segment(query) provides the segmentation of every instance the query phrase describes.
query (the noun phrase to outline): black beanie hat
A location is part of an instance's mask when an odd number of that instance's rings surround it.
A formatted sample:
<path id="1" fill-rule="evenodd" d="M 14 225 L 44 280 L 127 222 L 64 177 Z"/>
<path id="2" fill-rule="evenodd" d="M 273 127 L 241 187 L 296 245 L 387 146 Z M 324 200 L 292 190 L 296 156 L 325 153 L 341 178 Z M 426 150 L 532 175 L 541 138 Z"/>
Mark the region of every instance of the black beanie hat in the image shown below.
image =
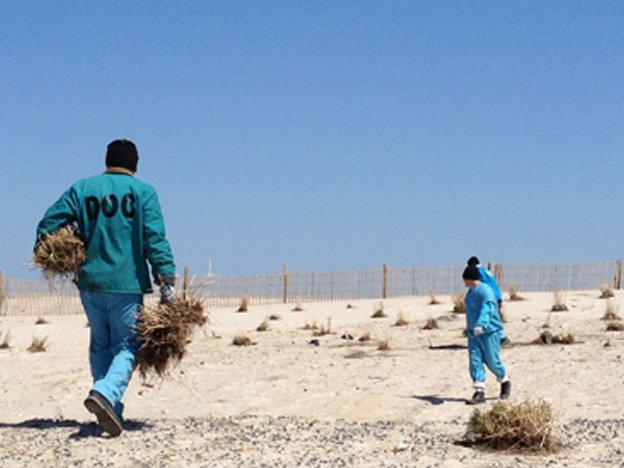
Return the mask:
<path id="1" fill-rule="evenodd" d="M 468 265 L 464 270 L 462 277 L 463 279 L 474 280 L 479 280 L 480 276 L 478 268 L 474 265 Z"/>
<path id="2" fill-rule="evenodd" d="M 467 265 L 476 265 L 480 264 L 480 262 L 478 258 L 475 256 L 473 256 L 469 258 L 467 262 Z"/>
<path id="3" fill-rule="evenodd" d="M 134 143 L 125 139 L 113 140 L 107 147 L 106 160 L 106 167 L 122 167 L 136 173 L 138 160 L 138 152 Z"/>

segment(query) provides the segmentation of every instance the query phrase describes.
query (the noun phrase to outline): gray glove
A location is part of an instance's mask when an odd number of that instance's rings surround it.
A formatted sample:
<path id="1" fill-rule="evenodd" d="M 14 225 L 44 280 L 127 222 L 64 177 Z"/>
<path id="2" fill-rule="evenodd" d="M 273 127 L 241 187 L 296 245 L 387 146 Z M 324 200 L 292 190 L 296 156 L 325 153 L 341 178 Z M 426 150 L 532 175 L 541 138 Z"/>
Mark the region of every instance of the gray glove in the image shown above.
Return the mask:
<path id="1" fill-rule="evenodd" d="M 176 294 L 174 286 L 168 284 L 166 285 L 161 287 L 160 289 L 161 301 L 165 303 L 173 304 L 175 302 L 176 298 Z"/>

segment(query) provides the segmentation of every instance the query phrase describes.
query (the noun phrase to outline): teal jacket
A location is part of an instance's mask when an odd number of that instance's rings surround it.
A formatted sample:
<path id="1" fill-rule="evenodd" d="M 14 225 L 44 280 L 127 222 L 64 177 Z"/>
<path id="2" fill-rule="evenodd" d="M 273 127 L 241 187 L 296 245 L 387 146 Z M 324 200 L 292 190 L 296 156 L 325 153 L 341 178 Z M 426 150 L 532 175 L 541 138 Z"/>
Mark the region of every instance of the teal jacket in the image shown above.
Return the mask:
<path id="1" fill-rule="evenodd" d="M 116 173 L 106 173 L 81 180 L 70 187 L 46 212 L 37 229 L 37 243 L 45 233 L 51 233 L 71 223 L 77 224 L 86 249 L 86 259 L 79 272 L 77 280 L 78 288 L 84 291 L 129 294 L 140 294 L 152 291 L 147 262 L 150 264 L 155 283 L 160 276 L 172 283 L 176 270 L 169 242 L 165 239 L 165 228 L 157 193 L 152 186 L 128 174 Z"/>

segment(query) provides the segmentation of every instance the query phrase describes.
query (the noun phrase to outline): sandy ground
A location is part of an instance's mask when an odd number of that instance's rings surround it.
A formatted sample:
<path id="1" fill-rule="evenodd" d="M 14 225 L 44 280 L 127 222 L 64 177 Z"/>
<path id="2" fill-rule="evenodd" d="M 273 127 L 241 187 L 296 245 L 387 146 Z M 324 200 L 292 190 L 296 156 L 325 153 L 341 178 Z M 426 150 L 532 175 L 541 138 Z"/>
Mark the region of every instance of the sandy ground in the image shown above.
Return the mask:
<path id="1" fill-rule="evenodd" d="M 87 357 L 89 330 L 84 316 L 48 316 L 49 324 L 35 325 L 35 317 L 0 317 L 0 331 L 10 331 L 11 349 L 0 351 L 0 466 L 440 466 L 444 467 L 475 466 L 624 466 L 624 332 L 605 332 L 605 302 L 596 291 L 567 293 L 568 312 L 549 313 L 553 294 L 527 294 L 524 302 L 505 303 L 506 328 L 514 346 L 502 350 L 513 384 L 512 401 L 543 398 L 554 406 L 557 416 L 557 431 L 567 448 L 553 456 L 487 452 L 460 445 L 472 409 L 463 402 L 472 393 L 462 315 L 451 314 L 450 297 L 440 297 L 442 304 L 431 306 L 424 297 L 390 299 L 383 302 L 387 318 L 374 319 L 370 317 L 379 301 L 354 301 L 350 310 L 345 302 L 303 304 L 304 311 L 292 312 L 293 305 L 255 306 L 246 313 L 238 313 L 232 308 L 211 310 L 212 325 L 196 335 L 188 356 L 165 381 L 142 382 L 136 374 L 126 394 L 126 430 L 118 439 L 103 437 L 81 403 L 91 386 Z M 547 319 L 553 332 L 572 332 L 580 343 L 571 345 L 520 345 L 536 338 Z M 329 316 L 334 333 L 318 338 L 319 346 L 309 345 L 313 332 L 302 329 L 306 323 L 325 324 Z M 33 336 L 48 336 L 49 346 L 45 353 L 27 352 Z M 487 384 L 488 406 L 495 402 L 500 388 L 490 373 Z M 239 348 L 230 344 L 236 334 L 246 334 L 257 344 Z M 273 313 L 280 319 L 270 321 L 270 331 L 256 332 L 256 327 Z M 436 318 L 441 329 L 428 331 L 421 329 L 428 318 Z M 393 326 L 401 310 L 411 321 L 406 327 Z M 378 340 L 389 340 L 390 351 L 377 351 Z M 361 344 L 357 338 L 369 331 L 372 340 Z M 356 339 L 341 339 L 346 332 Z"/>

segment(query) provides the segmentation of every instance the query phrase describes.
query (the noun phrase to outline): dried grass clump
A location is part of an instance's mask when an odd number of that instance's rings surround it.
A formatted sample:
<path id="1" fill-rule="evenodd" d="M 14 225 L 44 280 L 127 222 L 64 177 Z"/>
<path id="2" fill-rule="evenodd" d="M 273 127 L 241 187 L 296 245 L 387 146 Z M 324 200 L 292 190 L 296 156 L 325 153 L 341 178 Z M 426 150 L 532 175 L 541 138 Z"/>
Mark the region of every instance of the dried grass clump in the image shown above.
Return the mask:
<path id="1" fill-rule="evenodd" d="M 305 322 L 307 323 L 303 326 L 303 330 L 318 330 L 319 327 L 317 322 L 315 321 L 311 321 L 313 322 Z"/>
<path id="2" fill-rule="evenodd" d="M 553 334 L 547 330 L 541 333 L 539 337 L 532 342 L 532 344 L 548 345 L 555 344 L 573 344 L 575 341 L 575 336 L 569 333 L 565 335 L 561 334 L 562 335 Z"/>
<path id="3" fill-rule="evenodd" d="M 606 331 L 624 331 L 624 323 L 620 321 L 611 321 L 609 322 L 608 322 L 606 327 Z"/>
<path id="4" fill-rule="evenodd" d="M 154 373 L 161 377 L 167 374 L 169 368 L 183 358 L 196 328 L 201 327 L 209 321 L 204 309 L 205 305 L 201 299 L 192 296 L 187 298 L 178 298 L 173 304 L 161 303 L 153 307 L 142 307 L 139 314 L 137 328 L 138 339 L 141 344 L 137 354 L 137 366 L 141 376 L 145 378 L 149 373 Z"/>
<path id="5" fill-rule="evenodd" d="M 451 296 L 453 304 L 453 312 L 458 313 L 465 313 L 466 309 L 465 308 L 465 294 L 463 293 L 456 293 Z"/>
<path id="6" fill-rule="evenodd" d="M 232 344 L 235 346 L 248 346 L 256 344 L 250 338 L 245 335 L 238 335 L 233 338 Z"/>
<path id="7" fill-rule="evenodd" d="M 27 348 L 28 351 L 32 353 L 39 352 L 44 352 L 47 350 L 48 340 L 48 336 L 47 336 L 43 338 L 33 337 L 31 345 Z"/>
<path id="8" fill-rule="evenodd" d="M 47 233 L 40 240 L 33 255 L 33 262 L 35 266 L 43 270 L 46 278 L 50 279 L 56 276 L 66 277 L 75 275 L 86 258 L 84 244 L 78 235 L 77 229 L 74 226 L 70 225 L 60 229 L 53 233 Z"/>
<path id="9" fill-rule="evenodd" d="M 429 305 L 435 305 L 440 304 L 440 302 L 436 297 L 432 288 L 429 288 L 428 291 L 429 299 L 430 297 Z"/>
<path id="10" fill-rule="evenodd" d="M 299 312 L 304 311 L 304 309 L 302 303 L 299 301 L 298 300 L 295 306 L 292 310 L 294 312 Z"/>
<path id="11" fill-rule="evenodd" d="M 607 283 L 603 283 L 599 285 L 600 294 L 599 298 L 604 299 L 613 298 L 615 295 L 613 290 L 611 286 Z"/>
<path id="12" fill-rule="evenodd" d="M 437 320 L 433 318 L 429 318 L 425 324 L 422 329 L 424 330 L 428 330 L 439 329 L 439 326 Z"/>
<path id="13" fill-rule="evenodd" d="M 241 299 L 240 305 L 237 311 L 238 312 L 248 312 L 249 302 L 249 297 L 245 296 L 244 295 Z"/>
<path id="14" fill-rule="evenodd" d="M 512 285 L 510 286 L 509 287 L 509 300 L 512 301 L 522 301 L 526 299 L 522 296 L 520 296 L 513 285 Z"/>
<path id="15" fill-rule="evenodd" d="M 360 342 L 366 342 L 371 340 L 371 335 L 369 331 L 365 332 L 358 338 L 359 343 Z"/>
<path id="16" fill-rule="evenodd" d="M 281 317 L 279 315 L 275 314 L 271 314 L 269 317 L 269 320 L 274 321 L 280 320 Z"/>
<path id="17" fill-rule="evenodd" d="M 331 324 L 332 320 L 331 317 L 327 317 L 326 321 L 326 325 L 322 325 L 318 327 L 319 328 L 313 331 L 313 336 L 324 336 L 330 334 L 334 333 L 333 332 L 331 328 Z"/>
<path id="18" fill-rule="evenodd" d="M 261 332 L 269 331 L 269 329 L 270 329 L 268 320 L 264 319 L 256 329 L 256 331 Z"/>
<path id="19" fill-rule="evenodd" d="M 384 306 L 383 302 L 377 303 L 374 309 L 374 312 L 371 317 L 372 318 L 386 318 L 387 316 L 385 312 L 384 311 Z"/>
<path id="20" fill-rule="evenodd" d="M 405 311 L 401 310 L 400 310 L 397 316 L 397 319 L 393 326 L 401 327 L 399 326 L 405 326 L 409 325 L 410 322 Z"/>
<path id="21" fill-rule="evenodd" d="M 378 342 L 377 350 L 382 351 L 386 351 L 390 350 L 389 341 L 390 340 L 382 340 Z"/>
<path id="22" fill-rule="evenodd" d="M 355 306 L 349 303 L 350 304 L 347 304 L 346 308 L 348 309 L 352 309 L 356 308 Z"/>
<path id="23" fill-rule="evenodd" d="M 554 412 L 550 404 L 543 401 L 534 402 L 530 401 L 525 401 L 517 404 L 507 403 L 495 403 L 490 410 L 475 409 L 469 420 L 466 436 L 472 442 L 492 449 L 501 450 L 513 449 L 540 452 L 553 452 L 561 448 L 561 444 L 554 434 Z"/>
<path id="24" fill-rule="evenodd" d="M 564 301 L 564 296 L 563 292 L 559 289 L 555 289 L 553 292 L 554 296 L 554 302 L 551 308 L 551 311 L 555 312 L 562 311 L 568 311 L 568 308 Z"/>
<path id="25" fill-rule="evenodd" d="M 617 307 L 613 299 L 608 299 L 605 303 L 605 312 L 602 318 L 600 319 L 609 321 L 620 320 L 620 318 L 618 314 L 617 313 Z"/>
<path id="26" fill-rule="evenodd" d="M 10 344 L 10 333 L 8 330 L 3 336 L 1 332 L 0 333 L 0 349 L 8 349 L 11 347 Z"/>
<path id="27" fill-rule="evenodd" d="M 38 317 L 35 323 L 35 325 L 49 324 L 50 322 L 44 317 Z"/>

